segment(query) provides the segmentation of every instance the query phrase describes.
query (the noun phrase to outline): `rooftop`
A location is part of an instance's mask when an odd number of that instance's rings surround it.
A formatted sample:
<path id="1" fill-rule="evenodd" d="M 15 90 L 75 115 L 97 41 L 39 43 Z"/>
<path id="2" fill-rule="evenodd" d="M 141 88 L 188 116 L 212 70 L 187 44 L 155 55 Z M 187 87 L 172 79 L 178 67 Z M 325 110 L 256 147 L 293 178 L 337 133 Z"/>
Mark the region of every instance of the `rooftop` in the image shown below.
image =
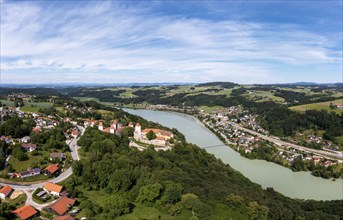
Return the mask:
<path id="1" fill-rule="evenodd" d="M 46 182 L 43 187 L 44 188 L 49 191 L 58 192 L 59 194 L 62 190 L 63 188 L 64 187 L 53 183 L 47 182 Z"/>
<path id="2" fill-rule="evenodd" d="M 11 212 L 15 214 L 20 218 L 24 220 L 29 218 L 35 215 L 36 213 L 37 215 L 37 212 L 33 207 L 29 205 L 30 206 L 23 206 Z"/>

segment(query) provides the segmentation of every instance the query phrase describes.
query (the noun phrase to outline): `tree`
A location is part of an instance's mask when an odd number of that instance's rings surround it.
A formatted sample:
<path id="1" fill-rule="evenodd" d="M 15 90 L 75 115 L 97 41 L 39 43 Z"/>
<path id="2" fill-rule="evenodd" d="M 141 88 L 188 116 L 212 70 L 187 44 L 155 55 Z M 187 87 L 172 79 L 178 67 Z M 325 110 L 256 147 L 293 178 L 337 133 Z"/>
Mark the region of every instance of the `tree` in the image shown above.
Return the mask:
<path id="1" fill-rule="evenodd" d="M 139 194 L 136 200 L 138 202 L 144 204 L 150 204 L 155 202 L 159 197 L 163 187 L 162 186 L 162 185 L 158 183 L 154 183 L 141 187 L 139 193 Z"/>
<path id="2" fill-rule="evenodd" d="M 152 140 L 156 138 L 157 137 L 153 131 L 151 130 L 147 133 L 146 138 L 147 136 L 148 140 Z"/>
<path id="3" fill-rule="evenodd" d="M 165 204 L 174 204 L 179 201 L 180 201 L 181 197 L 181 195 L 183 188 L 181 185 L 171 181 L 169 181 L 165 184 L 165 189 L 162 197 L 161 198 L 161 202 Z"/>
<path id="4" fill-rule="evenodd" d="M 125 214 L 129 212 L 130 210 L 129 206 L 129 202 L 127 198 L 123 196 L 115 194 L 107 198 L 104 203 L 104 211 L 108 213 L 112 219 L 123 214 Z"/>
<path id="5" fill-rule="evenodd" d="M 24 152 L 23 151 L 20 147 L 15 147 L 13 150 L 13 156 L 19 160 L 20 161 L 24 161 L 28 159 L 28 155 Z"/>
<path id="6" fill-rule="evenodd" d="M 261 220 L 268 219 L 268 216 L 269 210 L 266 206 L 260 205 L 255 201 L 254 202 L 250 202 L 247 209 L 247 213 L 249 217 L 249 219 L 254 220 Z"/>

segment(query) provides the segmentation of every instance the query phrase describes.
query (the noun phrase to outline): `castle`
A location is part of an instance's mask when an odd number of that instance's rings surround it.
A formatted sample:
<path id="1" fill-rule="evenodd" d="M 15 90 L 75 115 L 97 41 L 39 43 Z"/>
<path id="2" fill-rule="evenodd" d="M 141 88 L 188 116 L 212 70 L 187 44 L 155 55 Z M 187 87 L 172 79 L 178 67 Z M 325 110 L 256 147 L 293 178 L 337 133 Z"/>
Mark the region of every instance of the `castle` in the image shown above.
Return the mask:
<path id="1" fill-rule="evenodd" d="M 169 140 L 175 136 L 170 132 L 165 130 L 159 129 L 147 128 L 142 131 L 141 128 L 141 126 L 138 122 L 135 126 L 134 137 L 134 139 L 138 141 L 143 143 L 150 144 L 158 146 L 165 146 L 167 145 Z M 148 140 L 147 135 L 150 131 L 154 132 L 154 133 L 156 136 L 156 138 L 152 140 Z"/>

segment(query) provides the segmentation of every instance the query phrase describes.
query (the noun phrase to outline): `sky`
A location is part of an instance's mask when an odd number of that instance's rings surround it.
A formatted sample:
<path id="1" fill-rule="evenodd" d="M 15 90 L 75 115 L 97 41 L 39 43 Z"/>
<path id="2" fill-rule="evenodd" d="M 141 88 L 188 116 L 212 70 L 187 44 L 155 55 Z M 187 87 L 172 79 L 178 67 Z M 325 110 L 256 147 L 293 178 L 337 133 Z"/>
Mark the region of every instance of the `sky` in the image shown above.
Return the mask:
<path id="1" fill-rule="evenodd" d="M 194 82 L 227 81 L 245 84 L 258 83 L 314 82 L 329 83 L 342 81 L 342 18 L 343 5 L 342 0 L 338 1 L 327 0 L 323 1 L 299 0 L 233 1 L 137 1 L 19 1 L 0 0 L 1 8 L 0 83 L 34 84 L 39 83 L 105 83 Z"/>

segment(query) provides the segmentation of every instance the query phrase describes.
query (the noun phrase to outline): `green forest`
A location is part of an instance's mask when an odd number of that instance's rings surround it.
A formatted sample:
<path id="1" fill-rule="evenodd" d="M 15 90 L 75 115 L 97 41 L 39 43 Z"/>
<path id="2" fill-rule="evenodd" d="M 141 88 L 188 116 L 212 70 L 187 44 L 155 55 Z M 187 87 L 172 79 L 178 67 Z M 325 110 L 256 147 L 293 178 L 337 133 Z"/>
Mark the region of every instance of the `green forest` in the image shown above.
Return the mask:
<path id="1" fill-rule="evenodd" d="M 270 188 L 264 190 L 258 185 L 252 182 L 230 167 L 198 147 L 183 141 L 175 145 L 174 149 L 170 151 L 156 151 L 151 148 L 142 152 L 128 147 L 128 138 L 125 133 L 120 137 L 103 133 L 93 128 L 88 128 L 78 143 L 82 148 L 83 160 L 73 163 L 74 176 L 65 183 L 71 195 L 79 198 L 80 206 L 86 216 L 106 219 L 121 216 L 131 218 L 138 218 L 136 210 L 152 209 L 157 210 L 159 218 L 164 219 L 310 219 L 339 219 L 343 217 L 343 201 L 324 201 L 326 202 L 296 200 L 285 197 Z M 91 195 L 104 195 L 100 199 L 94 199 Z"/>

